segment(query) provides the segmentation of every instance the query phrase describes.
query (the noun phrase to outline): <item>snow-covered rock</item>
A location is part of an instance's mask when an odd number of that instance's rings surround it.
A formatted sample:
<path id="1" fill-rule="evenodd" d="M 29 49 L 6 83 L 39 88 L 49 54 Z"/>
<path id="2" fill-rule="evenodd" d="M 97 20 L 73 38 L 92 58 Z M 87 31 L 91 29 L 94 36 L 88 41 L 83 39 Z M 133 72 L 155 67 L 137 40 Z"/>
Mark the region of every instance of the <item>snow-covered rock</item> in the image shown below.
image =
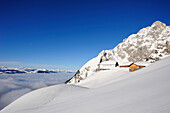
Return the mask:
<path id="1" fill-rule="evenodd" d="M 86 78 L 86 77 L 91 75 L 97 71 L 99 67 L 99 64 L 106 61 L 111 61 L 120 63 L 125 62 L 152 62 L 157 61 L 168 56 L 170 53 L 170 26 L 167 26 L 163 23 L 159 21 L 155 21 L 151 26 L 141 29 L 137 34 L 133 34 L 128 37 L 128 38 L 123 40 L 123 42 L 117 45 L 114 49 L 110 50 L 104 50 L 95 58 L 89 61 L 79 70 L 77 72 L 72 79 L 71 79 L 65 82 L 67 83 L 77 83 Z"/>

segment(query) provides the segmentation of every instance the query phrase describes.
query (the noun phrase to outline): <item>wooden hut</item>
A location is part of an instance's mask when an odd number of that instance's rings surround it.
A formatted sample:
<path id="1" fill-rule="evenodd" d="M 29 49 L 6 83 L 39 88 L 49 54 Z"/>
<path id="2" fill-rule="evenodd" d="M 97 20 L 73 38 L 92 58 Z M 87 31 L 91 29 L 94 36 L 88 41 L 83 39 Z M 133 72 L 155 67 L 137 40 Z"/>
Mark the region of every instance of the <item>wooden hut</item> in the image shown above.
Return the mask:
<path id="1" fill-rule="evenodd" d="M 132 72 L 140 69 L 146 67 L 142 65 L 139 65 L 132 63 L 129 65 L 120 66 L 120 68 L 129 68 L 129 71 Z"/>

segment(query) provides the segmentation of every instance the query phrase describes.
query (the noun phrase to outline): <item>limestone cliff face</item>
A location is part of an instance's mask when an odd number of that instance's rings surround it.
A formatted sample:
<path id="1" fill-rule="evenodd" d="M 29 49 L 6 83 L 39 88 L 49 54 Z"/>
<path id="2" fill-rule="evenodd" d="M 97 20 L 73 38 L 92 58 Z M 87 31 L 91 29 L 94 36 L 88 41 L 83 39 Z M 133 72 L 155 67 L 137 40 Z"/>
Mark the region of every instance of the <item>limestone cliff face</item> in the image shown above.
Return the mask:
<path id="1" fill-rule="evenodd" d="M 170 54 L 170 26 L 166 26 L 165 24 L 160 22 L 161 21 L 157 21 L 154 23 L 149 27 L 144 28 L 140 30 L 137 34 L 130 35 L 127 39 L 114 48 L 112 51 L 118 55 L 118 57 L 121 57 L 121 59 L 128 61 L 136 62 L 141 61 L 148 61 L 153 62 L 158 60 L 164 57 L 165 56 Z"/>
<path id="2" fill-rule="evenodd" d="M 71 79 L 66 82 L 67 83 L 77 83 L 96 72 L 98 69 L 98 64 L 102 62 L 108 61 L 123 62 L 137 62 L 142 61 L 153 62 L 163 58 L 169 55 L 170 53 L 170 26 L 165 26 L 167 25 L 159 21 L 155 21 L 151 26 L 141 29 L 137 34 L 133 34 L 128 37 L 129 38 L 124 39 L 122 43 L 118 44 L 114 49 L 110 50 L 103 50 L 101 53 L 100 52 L 96 58 L 94 58 L 85 64 Z"/>

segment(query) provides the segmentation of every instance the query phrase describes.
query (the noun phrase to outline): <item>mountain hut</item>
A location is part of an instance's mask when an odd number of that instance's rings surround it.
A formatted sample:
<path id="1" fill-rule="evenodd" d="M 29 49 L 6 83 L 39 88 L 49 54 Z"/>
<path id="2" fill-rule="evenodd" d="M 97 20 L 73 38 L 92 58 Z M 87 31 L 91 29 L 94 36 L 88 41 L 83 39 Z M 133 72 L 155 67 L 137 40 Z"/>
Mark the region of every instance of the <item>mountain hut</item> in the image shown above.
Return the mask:
<path id="1" fill-rule="evenodd" d="M 140 69 L 146 67 L 142 65 L 139 65 L 132 63 L 129 65 L 120 66 L 120 68 L 129 68 L 129 71 L 132 72 Z"/>

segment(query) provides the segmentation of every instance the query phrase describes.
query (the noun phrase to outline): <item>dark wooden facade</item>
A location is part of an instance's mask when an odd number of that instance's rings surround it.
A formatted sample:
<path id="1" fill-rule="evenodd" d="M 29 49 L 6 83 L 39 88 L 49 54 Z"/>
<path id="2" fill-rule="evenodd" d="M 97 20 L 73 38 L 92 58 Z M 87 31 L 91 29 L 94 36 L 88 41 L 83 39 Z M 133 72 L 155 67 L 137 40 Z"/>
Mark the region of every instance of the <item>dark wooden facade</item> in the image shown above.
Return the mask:
<path id="1" fill-rule="evenodd" d="M 140 69 L 145 67 L 146 66 L 141 66 L 133 63 L 129 65 L 120 66 L 120 68 L 129 68 L 129 71 L 132 72 Z"/>

